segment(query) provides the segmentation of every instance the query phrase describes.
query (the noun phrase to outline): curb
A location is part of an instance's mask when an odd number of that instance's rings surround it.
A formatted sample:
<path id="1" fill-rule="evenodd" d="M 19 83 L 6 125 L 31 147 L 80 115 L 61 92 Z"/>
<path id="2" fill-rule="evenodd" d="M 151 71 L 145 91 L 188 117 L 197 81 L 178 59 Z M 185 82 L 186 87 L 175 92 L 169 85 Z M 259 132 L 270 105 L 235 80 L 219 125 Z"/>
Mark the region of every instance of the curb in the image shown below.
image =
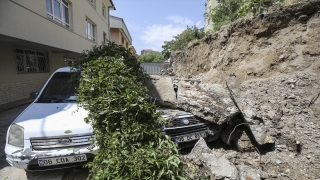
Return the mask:
<path id="1" fill-rule="evenodd" d="M 33 99 L 27 98 L 29 99 L 18 100 L 20 101 L 16 101 L 9 103 L 5 103 L 7 104 L 0 105 L 0 113 L 14 108 L 28 104 L 32 103 L 33 101 Z"/>

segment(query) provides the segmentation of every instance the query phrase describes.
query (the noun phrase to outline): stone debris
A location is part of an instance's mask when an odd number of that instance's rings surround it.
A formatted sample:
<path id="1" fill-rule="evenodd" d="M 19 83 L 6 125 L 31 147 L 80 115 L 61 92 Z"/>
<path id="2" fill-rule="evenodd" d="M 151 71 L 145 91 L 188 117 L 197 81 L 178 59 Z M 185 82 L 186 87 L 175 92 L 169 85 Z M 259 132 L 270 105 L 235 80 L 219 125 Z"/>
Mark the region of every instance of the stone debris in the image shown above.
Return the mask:
<path id="1" fill-rule="evenodd" d="M 187 159 L 190 161 L 193 161 L 196 165 L 200 165 L 203 163 L 200 161 L 200 157 L 202 153 L 210 153 L 211 151 L 210 147 L 209 149 L 204 139 L 201 137 L 195 145 L 191 152 L 187 155 Z"/>
<path id="2" fill-rule="evenodd" d="M 202 161 L 203 165 L 204 166 L 207 173 L 210 177 L 210 179 L 224 179 L 237 180 L 238 178 L 238 171 L 234 164 L 230 163 L 231 162 L 227 159 L 225 154 L 218 152 L 212 152 L 210 153 L 202 153 L 200 159 Z"/>
<path id="3" fill-rule="evenodd" d="M 238 165 L 237 168 L 239 172 L 239 180 L 259 180 L 261 179 L 260 175 L 259 170 L 254 169 L 248 166 L 241 164 L 243 165 Z"/>
<path id="4" fill-rule="evenodd" d="M 191 112 L 200 118 L 222 126 L 220 138 L 208 146 L 214 146 L 219 140 L 223 144 L 213 150 L 223 154 L 220 158 L 215 152 L 207 153 L 202 153 L 201 161 L 211 179 L 220 178 L 230 179 L 235 174 L 239 174 L 235 178 L 257 179 L 259 174 L 261 179 L 320 179 L 320 95 L 319 91 L 320 75 L 320 0 L 312 0 L 282 8 L 273 7 L 262 17 L 244 18 L 222 27 L 220 31 L 205 38 L 190 44 L 185 50 L 172 54 L 170 72 L 166 74 L 171 80 L 177 91 L 175 102 L 176 107 Z M 224 174 L 220 176 L 210 166 L 213 160 L 222 162 L 233 173 L 233 166 L 237 166 L 239 173 Z M 237 152 L 237 156 L 229 159 L 225 156 L 231 150 Z"/>

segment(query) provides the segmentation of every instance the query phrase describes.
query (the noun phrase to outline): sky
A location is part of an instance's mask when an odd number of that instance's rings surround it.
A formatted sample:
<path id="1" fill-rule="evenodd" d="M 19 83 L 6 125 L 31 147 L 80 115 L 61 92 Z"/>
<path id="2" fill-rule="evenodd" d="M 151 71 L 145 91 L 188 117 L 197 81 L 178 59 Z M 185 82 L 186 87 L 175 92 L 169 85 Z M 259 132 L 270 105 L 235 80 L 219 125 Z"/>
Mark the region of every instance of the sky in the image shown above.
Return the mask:
<path id="1" fill-rule="evenodd" d="M 126 25 L 133 40 L 132 44 L 135 48 L 138 54 L 140 55 L 142 49 L 151 49 L 157 51 L 162 51 L 162 45 L 164 45 L 164 41 L 172 40 L 175 35 L 179 34 L 186 29 L 187 25 L 190 27 L 195 25 L 199 28 L 204 27 L 204 22 L 205 4 L 208 0 L 112 0 L 117 10 L 111 10 L 110 15 L 122 18 Z"/>

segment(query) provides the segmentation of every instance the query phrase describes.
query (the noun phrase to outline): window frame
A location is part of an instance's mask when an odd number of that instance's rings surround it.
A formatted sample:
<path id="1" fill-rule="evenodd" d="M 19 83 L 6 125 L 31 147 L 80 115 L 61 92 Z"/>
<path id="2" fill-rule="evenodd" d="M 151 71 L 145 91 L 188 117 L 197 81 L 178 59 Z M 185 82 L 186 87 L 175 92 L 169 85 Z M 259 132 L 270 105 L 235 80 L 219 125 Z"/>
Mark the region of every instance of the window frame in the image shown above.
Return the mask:
<path id="1" fill-rule="evenodd" d="M 45 73 L 50 72 L 50 64 L 48 56 L 46 52 L 34 50 L 29 49 L 21 48 L 14 47 L 13 50 L 16 67 L 16 70 L 17 74 L 21 74 L 40 73 Z M 33 60 L 35 60 L 35 64 L 33 65 L 36 70 L 37 71 L 28 71 L 28 57 L 30 62 L 31 60 L 29 59 L 34 58 Z M 40 71 L 39 65 L 40 67 L 39 58 L 43 58 L 43 65 L 45 70 Z M 22 61 L 22 65 L 23 71 L 19 70 L 19 65 L 18 61 Z M 33 52 L 34 55 L 25 53 L 28 52 L 26 51 Z M 19 50 L 23 52 L 24 53 L 18 53 L 17 50 Z M 23 58 L 19 60 L 17 58 L 19 56 Z M 40 53 L 44 55 L 39 55 Z M 31 66 L 29 62 L 29 66 L 33 67 Z"/>
<path id="2" fill-rule="evenodd" d="M 46 0 L 47 14 L 47 18 L 52 20 L 64 26 L 65 27 L 69 28 L 71 27 L 70 22 L 70 2 L 66 0 Z M 55 10 L 54 1 L 56 1 L 60 4 L 59 7 L 59 15 L 60 17 L 55 16 Z M 48 1 L 52 2 L 51 3 L 51 12 L 48 12 Z M 64 11 L 64 7 L 67 8 L 67 18 Z M 64 18 L 63 16 L 65 16 L 65 20 Z M 69 22 L 66 22 L 67 21 Z"/>
<path id="3" fill-rule="evenodd" d="M 95 23 L 93 23 L 90 19 L 86 18 L 86 38 L 94 42 L 96 42 L 96 34 L 95 29 L 96 31 L 96 27 Z M 88 24 L 90 24 L 90 30 L 91 34 L 88 34 Z"/>
<path id="4" fill-rule="evenodd" d="M 87 0 L 89 3 L 90 4 L 94 7 L 95 7 L 95 0 Z"/>
<path id="5" fill-rule="evenodd" d="M 105 19 L 106 17 L 106 12 L 107 14 L 106 7 L 102 2 L 102 14 Z"/>

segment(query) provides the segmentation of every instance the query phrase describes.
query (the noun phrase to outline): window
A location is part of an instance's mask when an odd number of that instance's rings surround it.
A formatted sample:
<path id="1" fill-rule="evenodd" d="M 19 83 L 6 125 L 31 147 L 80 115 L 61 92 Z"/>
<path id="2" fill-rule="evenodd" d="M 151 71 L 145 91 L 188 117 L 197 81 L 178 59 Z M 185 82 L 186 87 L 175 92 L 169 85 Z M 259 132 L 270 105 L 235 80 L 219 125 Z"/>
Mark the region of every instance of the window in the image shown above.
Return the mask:
<path id="1" fill-rule="evenodd" d="M 95 26 L 92 22 L 87 19 L 86 22 L 86 30 L 87 38 L 93 41 L 96 41 L 95 34 Z"/>
<path id="2" fill-rule="evenodd" d="M 128 48 L 128 43 L 126 43 L 126 48 Z"/>
<path id="3" fill-rule="evenodd" d="M 14 49 L 14 52 L 16 64 L 17 73 L 31 73 L 46 72 L 50 72 L 49 63 L 49 62 L 44 52 L 35 51 L 31 50 L 19 49 Z"/>
<path id="4" fill-rule="evenodd" d="M 88 0 L 89 3 L 93 6 L 94 6 L 94 0 Z"/>
<path id="5" fill-rule="evenodd" d="M 106 8 L 104 4 L 102 4 L 102 14 L 106 19 Z"/>
<path id="6" fill-rule="evenodd" d="M 69 4 L 64 0 L 46 0 L 47 10 L 47 17 L 50 19 L 52 19 L 60 24 L 64 25 L 62 26 L 70 27 L 69 14 Z"/>
<path id="7" fill-rule="evenodd" d="M 124 44 L 124 38 L 122 36 L 122 44 Z"/>

